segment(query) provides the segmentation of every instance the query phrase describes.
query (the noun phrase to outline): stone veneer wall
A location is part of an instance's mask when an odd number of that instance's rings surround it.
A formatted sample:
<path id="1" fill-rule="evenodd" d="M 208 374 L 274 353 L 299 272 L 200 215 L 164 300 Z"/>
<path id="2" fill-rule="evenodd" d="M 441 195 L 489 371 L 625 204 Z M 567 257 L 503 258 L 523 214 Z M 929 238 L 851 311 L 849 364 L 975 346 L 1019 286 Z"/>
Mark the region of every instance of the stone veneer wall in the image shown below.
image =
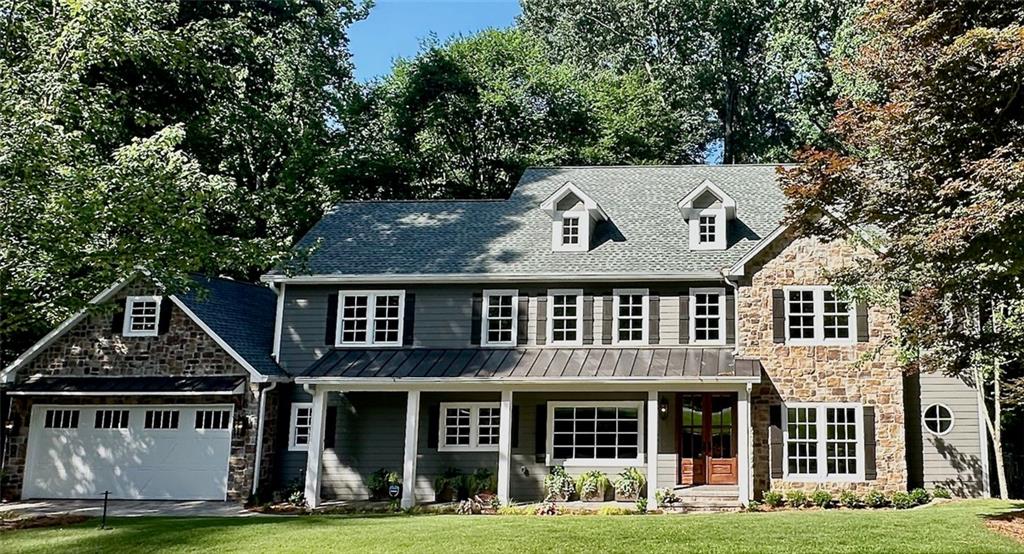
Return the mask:
<path id="1" fill-rule="evenodd" d="M 741 355 L 760 358 L 765 372 L 762 382 L 752 390 L 753 451 L 754 457 L 754 491 L 757 496 L 769 489 L 876 489 L 887 491 L 906 490 L 907 478 L 904 433 L 903 379 L 891 341 L 896 331 L 889 312 L 878 306 L 871 306 L 868 316 L 870 330 L 869 341 L 846 346 L 790 346 L 773 343 L 772 312 L 772 290 L 791 285 L 826 285 L 822 269 L 835 269 L 851 263 L 855 255 L 865 255 L 844 242 L 823 243 L 815 239 L 788 237 L 758 256 L 750 266 L 740 294 L 738 335 Z M 858 402 L 875 407 L 876 451 L 877 479 L 869 482 L 849 483 L 796 482 L 770 478 L 768 432 L 771 406 L 785 401 L 800 402 Z"/>
<path id="2" fill-rule="evenodd" d="M 152 337 L 126 337 L 112 332 L 112 313 L 100 313 L 85 318 L 52 344 L 26 367 L 19 371 L 18 381 L 33 375 L 128 375 L 137 376 L 178 375 L 183 376 L 228 375 L 249 376 L 248 371 L 239 364 L 178 307 L 174 305 L 167 333 Z M 243 433 L 233 432 L 229 462 L 228 499 L 243 500 L 250 494 L 254 472 L 260 384 L 247 382 L 244 394 L 233 397 L 235 422 L 245 417 L 246 425 Z M 25 454 L 32 402 L 30 398 L 12 397 L 11 412 L 14 428 L 7 445 L 7 471 L 1 496 L 7 500 L 20 497 L 24 474 Z M 62 399 L 46 398 L 47 403 L 100 404 L 203 403 L 226 401 L 224 397 L 107 397 L 101 398 L 71 397 Z M 277 394 L 271 391 L 268 395 L 263 450 L 261 486 L 269 482 L 272 471 L 276 418 Z M 151 289 L 135 282 L 118 294 L 118 301 L 129 295 L 157 294 Z"/>

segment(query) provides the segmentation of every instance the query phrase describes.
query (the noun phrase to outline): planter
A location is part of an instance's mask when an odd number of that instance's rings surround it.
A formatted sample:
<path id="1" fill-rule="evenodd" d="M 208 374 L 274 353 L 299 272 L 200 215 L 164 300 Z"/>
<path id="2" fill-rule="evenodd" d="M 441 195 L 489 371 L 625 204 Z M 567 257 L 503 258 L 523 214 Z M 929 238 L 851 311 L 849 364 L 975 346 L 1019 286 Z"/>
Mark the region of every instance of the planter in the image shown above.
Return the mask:
<path id="1" fill-rule="evenodd" d="M 580 500 L 586 502 L 604 502 L 607 497 L 607 489 L 602 488 L 595 493 L 591 495 L 584 496 L 580 493 Z"/>
<path id="2" fill-rule="evenodd" d="M 635 493 L 626 495 L 620 493 L 616 491 L 614 495 L 614 500 L 621 502 L 635 502 L 639 499 L 640 495 Z"/>
<path id="3" fill-rule="evenodd" d="M 557 502 L 566 502 L 570 500 L 570 497 L 563 494 L 550 494 L 544 501 Z"/>

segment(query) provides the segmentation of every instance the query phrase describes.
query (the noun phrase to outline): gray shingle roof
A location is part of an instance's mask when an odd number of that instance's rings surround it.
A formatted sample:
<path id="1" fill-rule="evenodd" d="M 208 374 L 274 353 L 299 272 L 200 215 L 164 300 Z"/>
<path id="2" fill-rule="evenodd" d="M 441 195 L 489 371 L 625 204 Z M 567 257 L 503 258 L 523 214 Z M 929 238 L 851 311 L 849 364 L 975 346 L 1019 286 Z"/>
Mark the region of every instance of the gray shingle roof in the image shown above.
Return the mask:
<path id="1" fill-rule="evenodd" d="M 276 313 L 276 294 L 267 287 L 233 280 L 194 275 L 193 279 L 200 287 L 177 296 L 182 302 L 244 359 L 260 373 L 267 376 L 281 376 L 286 374 L 271 357 Z"/>
<path id="2" fill-rule="evenodd" d="M 492 201 L 354 202 L 339 203 L 298 243 L 297 248 L 315 247 L 302 274 L 317 275 L 418 274 L 450 274 L 627 273 L 650 274 L 713 273 L 736 262 L 760 240 L 776 228 L 784 215 L 785 198 L 776 181 L 776 165 L 560 167 L 527 169 L 508 200 Z M 539 207 L 542 201 L 569 181 L 595 199 L 611 218 L 611 223 L 600 223 L 595 234 L 595 246 L 590 252 L 551 252 L 550 219 Z M 737 218 L 731 223 L 729 247 L 724 251 L 689 251 L 687 225 L 677 208 L 677 202 L 705 180 L 710 180 L 737 201 Z"/>
<path id="3" fill-rule="evenodd" d="M 730 348 L 549 348 L 515 349 L 377 349 L 333 350 L 296 376 L 309 378 L 326 377 L 359 379 L 370 378 L 402 379 L 415 378 L 522 380 L 551 379 L 636 379 L 673 377 L 698 379 L 712 377 L 760 377 L 760 364 L 754 360 L 735 358 Z"/>

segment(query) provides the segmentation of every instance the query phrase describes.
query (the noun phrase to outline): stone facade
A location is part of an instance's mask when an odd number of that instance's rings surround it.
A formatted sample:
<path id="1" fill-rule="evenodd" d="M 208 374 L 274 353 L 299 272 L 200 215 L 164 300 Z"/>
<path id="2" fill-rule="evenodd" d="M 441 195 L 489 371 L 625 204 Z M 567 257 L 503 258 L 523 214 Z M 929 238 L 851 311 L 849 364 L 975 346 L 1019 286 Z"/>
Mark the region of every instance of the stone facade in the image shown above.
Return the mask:
<path id="1" fill-rule="evenodd" d="M 248 371 L 243 367 L 187 315 L 173 305 L 168 332 L 152 337 L 127 337 L 114 333 L 111 313 L 98 313 L 87 317 L 69 330 L 19 372 L 18 379 L 22 380 L 32 375 L 110 375 L 143 376 L 169 375 L 174 376 L 231 375 L 249 376 Z M 233 397 L 235 427 L 232 433 L 228 483 L 228 499 L 245 500 L 251 492 L 255 458 L 260 389 L 262 385 L 247 381 L 244 394 Z M 7 446 L 7 464 L 2 495 L 5 499 L 19 498 L 21 492 L 32 401 L 30 397 L 11 397 L 11 412 L 13 427 Z M 108 404 L 202 403 L 225 402 L 225 397 L 174 397 L 79 397 L 47 398 L 46 403 L 89 404 L 97 403 Z M 277 394 L 271 391 L 267 396 L 267 405 L 261 474 L 264 485 L 272 474 L 276 416 Z M 127 286 L 116 298 L 122 305 L 124 296 L 154 294 L 152 290 L 138 283 Z"/>
<path id="2" fill-rule="evenodd" d="M 872 306 L 868 312 L 869 341 L 839 346 L 792 346 L 773 343 L 772 308 L 772 290 L 792 285 L 827 285 L 822 269 L 837 269 L 852 262 L 857 255 L 865 255 L 844 242 L 824 243 L 815 239 L 786 237 L 760 255 L 748 267 L 748 277 L 741 283 L 738 338 L 741 355 L 760 359 L 766 376 L 752 391 L 753 451 L 754 459 L 754 490 L 757 495 L 768 489 L 877 489 L 885 491 L 906 490 L 907 478 L 904 432 L 903 380 L 892 339 L 896 333 L 892 314 L 883 307 Z M 796 482 L 770 478 L 768 429 L 770 424 L 770 406 L 786 402 L 856 402 L 875 407 L 876 453 L 877 479 L 869 482 L 843 483 Z"/>

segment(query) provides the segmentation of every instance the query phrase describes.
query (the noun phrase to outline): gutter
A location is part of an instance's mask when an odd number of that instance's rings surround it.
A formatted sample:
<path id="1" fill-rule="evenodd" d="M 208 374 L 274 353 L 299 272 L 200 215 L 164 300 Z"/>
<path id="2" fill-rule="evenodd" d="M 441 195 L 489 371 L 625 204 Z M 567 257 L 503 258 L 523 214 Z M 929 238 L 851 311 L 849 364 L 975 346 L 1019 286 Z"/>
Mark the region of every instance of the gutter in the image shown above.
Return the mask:
<path id="1" fill-rule="evenodd" d="M 730 280 L 726 273 L 724 267 L 721 271 L 721 277 L 723 281 L 733 288 L 734 292 L 734 342 L 733 355 L 735 356 L 739 355 L 739 334 L 740 319 L 739 315 L 740 297 L 740 291 L 739 284 Z"/>
<path id="2" fill-rule="evenodd" d="M 251 494 L 256 495 L 260 481 L 261 473 L 261 466 L 266 409 L 265 409 L 267 393 L 276 388 L 278 381 L 273 381 L 269 385 L 260 389 L 259 406 L 259 415 L 257 429 L 256 450 L 255 454 L 254 473 Z"/>
<path id="3" fill-rule="evenodd" d="M 260 277 L 261 282 L 270 283 L 333 284 L 338 283 L 355 284 L 406 283 L 433 283 L 534 282 L 558 281 L 562 280 L 600 282 L 629 280 L 648 281 L 689 281 L 712 280 L 719 278 L 719 273 L 713 272 L 663 273 L 547 273 L 525 274 L 494 273 L 488 274 L 464 273 L 438 274 L 334 274 L 290 276 L 278 274 L 266 274 Z"/>

